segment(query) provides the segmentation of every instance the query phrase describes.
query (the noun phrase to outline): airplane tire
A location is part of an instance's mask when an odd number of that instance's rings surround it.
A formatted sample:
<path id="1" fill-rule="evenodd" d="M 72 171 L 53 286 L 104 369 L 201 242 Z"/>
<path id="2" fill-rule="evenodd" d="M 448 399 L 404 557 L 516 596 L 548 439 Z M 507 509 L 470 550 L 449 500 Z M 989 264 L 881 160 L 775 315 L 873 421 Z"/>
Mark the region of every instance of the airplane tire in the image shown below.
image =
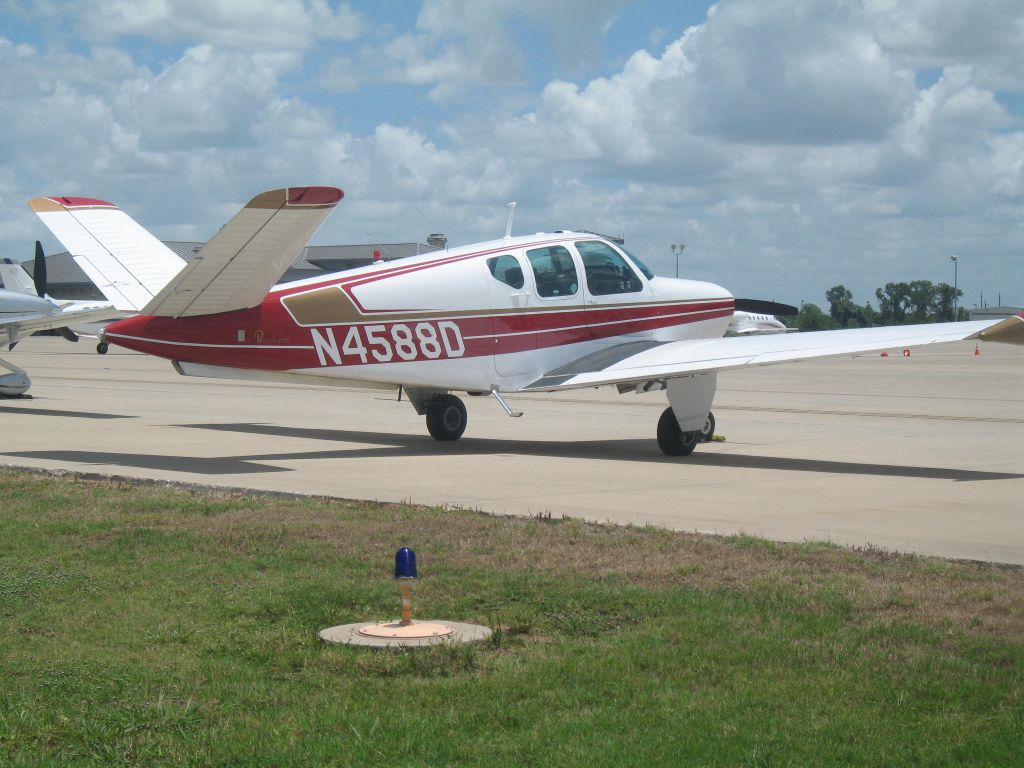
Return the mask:
<path id="1" fill-rule="evenodd" d="M 700 437 L 700 431 L 682 432 L 670 406 L 662 414 L 659 420 L 657 430 L 657 438 L 659 446 L 665 455 L 674 456 L 688 456 L 693 452 Z"/>
<path id="2" fill-rule="evenodd" d="M 97 353 L 103 355 L 107 353 L 109 349 L 109 344 L 106 342 L 101 342 L 97 344 L 96 349 Z"/>
<path id="3" fill-rule="evenodd" d="M 457 397 L 453 395 L 446 395 L 435 400 L 429 405 L 426 415 L 426 420 L 428 431 L 433 438 L 440 441 L 451 441 L 458 440 L 465 431 L 468 420 L 467 410 L 463 402 Z"/>
<path id="4" fill-rule="evenodd" d="M 714 436 L 715 430 L 715 418 L 712 412 L 709 412 L 707 421 L 700 431 L 700 442 L 711 442 Z"/>

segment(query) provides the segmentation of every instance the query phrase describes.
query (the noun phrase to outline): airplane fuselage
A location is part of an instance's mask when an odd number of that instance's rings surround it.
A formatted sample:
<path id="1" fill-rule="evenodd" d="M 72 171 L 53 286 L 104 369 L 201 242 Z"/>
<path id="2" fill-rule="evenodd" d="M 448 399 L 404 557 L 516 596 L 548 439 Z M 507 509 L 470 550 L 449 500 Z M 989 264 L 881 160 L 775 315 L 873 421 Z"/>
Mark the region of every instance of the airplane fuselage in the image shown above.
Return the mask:
<path id="1" fill-rule="evenodd" d="M 14 317 L 28 313 L 42 315 L 54 314 L 59 312 L 59 307 L 47 299 L 34 295 L 27 294 L 17 291 L 5 289 L 0 289 L 0 318 Z"/>
<path id="2" fill-rule="evenodd" d="M 658 342 L 722 337 L 733 315 L 734 299 L 723 287 L 708 283 L 651 276 L 644 266 L 610 242 L 590 234 L 565 232 L 507 239 L 369 266 L 324 277 L 275 286 L 256 308 L 188 318 L 138 316 L 114 323 L 104 333 L 109 342 L 174 360 L 182 373 L 246 377 L 245 370 L 318 377 L 354 383 L 471 391 L 514 391 L 568 361 L 630 341 Z"/>

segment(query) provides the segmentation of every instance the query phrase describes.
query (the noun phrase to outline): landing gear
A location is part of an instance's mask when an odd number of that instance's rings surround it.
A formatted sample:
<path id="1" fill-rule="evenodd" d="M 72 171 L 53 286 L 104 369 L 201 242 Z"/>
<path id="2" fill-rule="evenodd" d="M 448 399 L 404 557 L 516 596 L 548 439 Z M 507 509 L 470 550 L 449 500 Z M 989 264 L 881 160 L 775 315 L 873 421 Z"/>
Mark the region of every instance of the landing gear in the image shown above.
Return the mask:
<path id="1" fill-rule="evenodd" d="M 692 431 L 686 432 L 682 431 L 671 407 L 668 407 L 662 414 L 659 420 L 657 430 L 657 438 L 659 446 L 666 455 L 673 456 L 688 456 L 693 452 L 700 438 L 701 431 Z"/>
<path id="2" fill-rule="evenodd" d="M 97 353 L 103 355 L 107 353 L 109 349 L 109 345 L 106 341 L 102 341 L 97 344 L 96 349 Z"/>
<path id="3" fill-rule="evenodd" d="M 458 440 L 465 431 L 468 419 L 466 406 L 457 396 L 449 395 L 439 395 L 429 402 L 426 407 L 426 421 L 428 430 L 431 436 L 440 441 L 451 441 Z"/>
<path id="4" fill-rule="evenodd" d="M 700 431 L 700 442 L 711 442 L 714 436 L 715 428 L 715 418 L 712 412 L 708 412 L 708 417 L 704 425 Z"/>

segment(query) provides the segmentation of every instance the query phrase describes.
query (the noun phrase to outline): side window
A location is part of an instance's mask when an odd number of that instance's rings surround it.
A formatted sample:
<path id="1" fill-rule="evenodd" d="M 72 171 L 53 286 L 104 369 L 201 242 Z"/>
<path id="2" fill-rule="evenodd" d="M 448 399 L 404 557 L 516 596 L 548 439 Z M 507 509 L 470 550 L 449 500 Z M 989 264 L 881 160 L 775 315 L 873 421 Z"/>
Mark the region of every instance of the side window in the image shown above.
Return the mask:
<path id="1" fill-rule="evenodd" d="M 589 291 L 594 296 L 624 293 L 639 292 L 644 288 L 640 279 L 620 254 L 606 244 L 598 241 L 584 241 L 575 243 L 577 249 L 582 257 Z"/>
<path id="2" fill-rule="evenodd" d="M 487 259 L 487 265 L 492 276 L 499 281 L 515 289 L 521 289 L 524 285 L 524 277 L 522 269 L 517 259 L 511 255 L 506 254 Z"/>
<path id="3" fill-rule="evenodd" d="M 539 297 L 562 297 L 576 294 L 578 290 L 578 278 L 574 262 L 568 250 L 562 246 L 551 246 L 526 251 L 526 255 L 533 269 Z"/>

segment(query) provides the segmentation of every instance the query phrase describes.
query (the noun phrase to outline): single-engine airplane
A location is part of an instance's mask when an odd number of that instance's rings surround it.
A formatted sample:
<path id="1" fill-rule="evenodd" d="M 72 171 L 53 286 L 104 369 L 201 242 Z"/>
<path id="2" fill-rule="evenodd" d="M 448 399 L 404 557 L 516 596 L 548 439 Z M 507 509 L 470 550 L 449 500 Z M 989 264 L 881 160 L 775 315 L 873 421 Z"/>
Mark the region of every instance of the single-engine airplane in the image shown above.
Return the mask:
<path id="1" fill-rule="evenodd" d="M 9 350 L 13 350 L 20 339 L 38 331 L 59 330 L 68 338 L 77 341 L 77 336 L 67 329 L 71 324 L 100 321 L 122 316 L 109 304 L 99 302 L 55 300 L 46 295 L 46 276 L 41 244 L 36 242 L 36 251 L 34 293 L 27 293 L 27 275 L 19 264 L 6 260 L 0 269 L 7 287 L 0 289 L 0 331 L 5 335 Z M 25 393 L 31 386 L 31 379 L 24 370 L 1 358 L 0 367 L 8 372 L 0 374 L 0 397 L 17 397 Z"/>
<path id="2" fill-rule="evenodd" d="M 273 286 L 344 193 L 333 187 L 291 187 L 258 194 L 132 317 L 113 323 L 103 331 L 104 341 L 171 360 L 182 375 L 381 388 L 403 391 L 436 440 L 458 440 L 467 426 L 466 407 L 453 392 L 492 395 L 509 416 L 518 416 L 502 396 L 507 393 L 544 392 L 609 385 L 623 393 L 665 390 L 669 404 L 656 426 L 658 445 L 668 455 L 689 455 L 713 427 L 712 405 L 717 371 L 818 357 L 968 339 L 1024 343 L 1024 314 L 997 322 L 970 322 L 799 333 L 725 337 L 738 302 L 726 289 L 711 283 L 655 276 L 634 254 L 604 236 L 567 230 L 512 238 L 510 222 L 505 238 Z M 87 198 L 34 198 L 29 204 L 60 240 L 71 230 L 126 263 L 146 249 L 149 235 L 112 204 Z"/>

